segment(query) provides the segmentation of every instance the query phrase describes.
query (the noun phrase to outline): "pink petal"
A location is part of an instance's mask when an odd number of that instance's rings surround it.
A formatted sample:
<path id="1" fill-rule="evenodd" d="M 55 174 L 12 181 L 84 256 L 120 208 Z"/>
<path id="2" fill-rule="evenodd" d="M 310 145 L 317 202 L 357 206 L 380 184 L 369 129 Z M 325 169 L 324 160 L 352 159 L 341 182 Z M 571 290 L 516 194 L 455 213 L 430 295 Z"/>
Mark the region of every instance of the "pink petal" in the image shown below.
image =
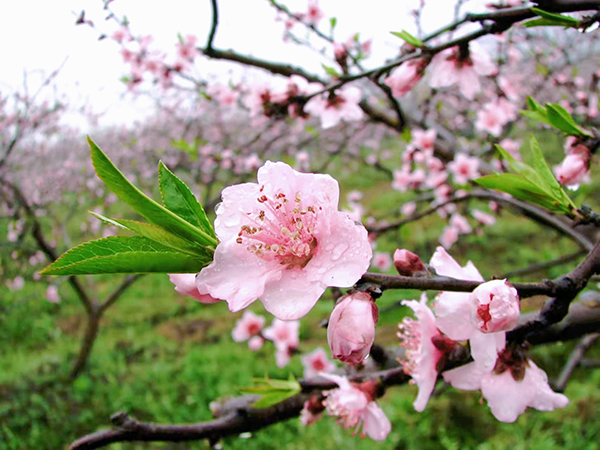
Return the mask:
<path id="1" fill-rule="evenodd" d="M 201 294 L 209 294 L 216 298 L 223 298 L 228 302 L 229 308 L 232 312 L 236 312 L 246 307 L 263 294 L 267 282 L 278 280 L 281 276 L 281 266 L 275 262 L 268 262 L 248 252 L 246 248 L 233 241 L 222 242 L 218 245 L 214 255 L 214 260 L 210 265 L 202 269 L 196 278 L 197 287 Z"/>
<path id="2" fill-rule="evenodd" d="M 376 402 L 372 401 L 367 406 L 364 412 L 364 422 L 363 431 L 372 439 L 376 441 L 382 441 L 386 439 L 391 430 L 391 424 L 384 411 L 380 408 Z"/>
<path id="3" fill-rule="evenodd" d="M 458 389 L 471 391 L 472 390 L 478 390 L 481 388 L 482 380 L 485 372 L 481 371 L 474 362 L 473 362 L 445 372 L 442 374 L 445 381 L 450 383 L 454 388 Z"/>
<path id="4" fill-rule="evenodd" d="M 498 352 L 503 350 L 505 345 L 505 332 L 493 333 L 482 333 L 475 329 L 470 340 L 471 354 L 478 368 L 483 371 L 488 372 L 494 368 L 498 357 Z"/>

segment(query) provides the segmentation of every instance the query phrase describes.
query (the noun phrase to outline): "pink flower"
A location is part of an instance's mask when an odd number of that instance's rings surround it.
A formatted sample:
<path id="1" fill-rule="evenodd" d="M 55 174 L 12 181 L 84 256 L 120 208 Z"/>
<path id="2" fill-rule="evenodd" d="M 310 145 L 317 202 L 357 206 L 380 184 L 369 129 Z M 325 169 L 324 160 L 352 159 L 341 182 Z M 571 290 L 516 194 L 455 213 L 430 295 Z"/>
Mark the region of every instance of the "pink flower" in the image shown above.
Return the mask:
<path id="1" fill-rule="evenodd" d="M 248 346 L 251 351 L 258 351 L 263 346 L 265 341 L 262 337 L 258 336 L 254 336 L 248 340 Z"/>
<path id="2" fill-rule="evenodd" d="M 292 321 L 284 321 L 277 318 L 273 320 L 272 325 L 264 330 L 263 333 L 264 338 L 268 339 L 274 342 L 274 343 L 277 348 L 297 348 L 299 344 L 299 328 L 300 322 L 296 320 Z"/>
<path id="3" fill-rule="evenodd" d="M 10 291 L 19 291 L 23 289 L 25 283 L 23 277 L 21 276 L 17 276 L 12 280 L 7 280 L 6 283 Z"/>
<path id="4" fill-rule="evenodd" d="M 459 237 L 459 231 L 456 227 L 449 225 L 443 229 L 442 233 L 439 238 L 440 243 L 444 248 L 449 249 L 452 245 L 458 241 Z"/>
<path id="5" fill-rule="evenodd" d="M 471 321 L 478 329 L 484 333 L 492 333 L 502 331 L 507 331 L 515 327 L 518 323 L 520 312 L 520 305 L 517 290 L 505 280 L 493 280 L 482 284 L 473 291 L 470 298 L 472 304 L 471 313 Z"/>
<path id="6" fill-rule="evenodd" d="M 569 401 L 566 396 L 554 392 L 549 388 L 547 374 L 530 360 L 522 362 L 524 374 L 515 376 L 512 370 L 499 371 L 498 366 L 492 371 L 482 371 L 474 362 L 443 373 L 444 379 L 457 389 L 468 390 L 481 390 L 483 397 L 487 400 L 493 414 L 499 421 L 511 423 L 516 421 L 519 415 L 523 413 L 529 406 L 542 411 L 551 411 L 557 408 L 562 408 L 568 405 Z"/>
<path id="7" fill-rule="evenodd" d="M 455 341 L 469 340 L 472 357 L 482 370 L 492 370 L 496 361 L 498 352 L 503 350 L 505 346 L 505 332 L 489 332 L 482 322 L 477 319 L 480 309 L 483 315 L 486 308 L 484 296 L 478 297 L 468 293 L 442 292 L 437 296 L 434 309 L 439 330 Z M 439 275 L 465 280 L 478 281 L 485 281 L 471 261 L 465 267 L 461 267 L 442 247 L 438 247 L 430 262 L 430 266 L 434 268 Z M 496 319 L 500 320 L 501 315 L 508 310 L 512 310 L 513 306 L 507 307 L 506 304 L 519 300 L 509 296 L 499 297 L 498 315 Z M 487 288 L 492 290 L 496 285 L 490 287 L 482 288 L 484 293 Z M 492 330 L 497 331 L 494 324 Z M 485 316 L 488 322 L 490 317 Z M 502 306 L 503 299 L 506 303 Z M 510 321 L 505 324 L 509 326 Z M 497 328 L 501 328 L 500 323 Z"/>
<path id="8" fill-rule="evenodd" d="M 329 360 L 325 350 L 318 348 L 312 352 L 300 358 L 304 368 L 304 378 L 308 379 L 316 377 L 321 372 L 329 373 L 334 371 L 336 367 L 335 363 Z"/>
<path id="9" fill-rule="evenodd" d="M 475 128 L 480 131 L 484 131 L 496 137 L 500 136 L 502 132 L 503 126 L 505 123 L 503 112 L 492 104 L 486 104 L 477 112 L 477 119 L 475 123 Z"/>
<path id="10" fill-rule="evenodd" d="M 469 234 L 472 232 L 472 228 L 467 220 L 460 214 L 455 212 L 452 215 L 450 219 L 450 226 L 456 228 L 460 234 Z"/>
<path id="11" fill-rule="evenodd" d="M 381 271 L 384 272 L 388 271 L 392 266 L 392 260 L 388 252 L 375 252 L 373 256 L 372 265 Z"/>
<path id="12" fill-rule="evenodd" d="M 438 365 L 445 352 L 438 349 L 434 343 L 436 339 L 443 337 L 437 328 L 435 318 L 432 311 L 427 305 L 427 296 L 423 292 L 420 301 L 402 301 L 403 305 L 410 307 L 414 312 L 417 320 L 406 317 L 399 326 L 398 336 L 401 342 L 401 346 L 405 347 L 404 359 L 401 361 L 405 372 L 412 377 L 418 388 L 418 395 L 413 405 L 416 411 L 420 412 L 424 410 L 435 386 L 439 369 Z"/>
<path id="13" fill-rule="evenodd" d="M 440 88 L 458 84 L 461 92 L 467 99 L 472 100 L 480 89 L 479 76 L 487 76 L 496 73 L 497 69 L 485 51 L 475 43 L 470 42 L 470 50 L 468 55 L 461 55 L 458 47 L 450 48 L 438 53 L 432 60 L 429 66 L 429 71 L 431 75 L 429 83 L 432 88 Z"/>
<path id="14" fill-rule="evenodd" d="M 455 183 L 459 185 L 467 184 L 469 180 L 479 177 L 478 166 L 479 168 L 479 159 L 475 157 L 471 157 L 464 153 L 457 153 L 453 161 L 448 164 L 448 168 L 453 174 Z"/>
<path id="15" fill-rule="evenodd" d="M 411 202 L 404 203 L 402 207 L 400 208 L 400 212 L 404 215 L 410 216 L 411 215 L 416 211 L 416 203 L 411 201 Z"/>
<path id="16" fill-rule="evenodd" d="M 48 302 L 55 303 L 60 303 L 60 297 L 58 291 L 58 289 L 56 285 L 49 285 L 46 291 L 46 298 Z"/>
<path id="17" fill-rule="evenodd" d="M 589 176 L 589 172 L 590 150 L 581 145 L 577 145 L 565 158 L 560 165 L 554 166 L 554 173 L 560 183 L 571 189 L 577 189 L 580 183 L 587 180 Z"/>
<path id="18" fill-rule="evenodd" d="M 502 148 L 509 152 L 517 161 L 521 161 L 522 158 L 520 152 L 520 142 L 516 141 L 509 138 L 504 138 L 499 144 Z"/>
<path id="19" fill-rule="evenodd" d="M 325 129 L 336 126 L 342 119 L 348 121 L 354 121 L 361 120 L 364 115 L 362 110 L 358 104 L 361 99 L 361 93 L 359 89 L 353 86 L 346 86 L 325 97 L 322 95 L 311 98 L 304 108 L 305 112 L 321 118 L 321 126 Z"/>
<path id="20" fill-rule="evenodd" d="M 378 308 L 370 295 L 360 291 L 342 297 L 337 303 L 330 317 L 327 329 L 327 337 L 333 358 L 349 364 L 359 364 L 367 357 L 374 341 L 375 333 L 375 326 L 378 320 Z"/>
<path id="21" fill-rule="evenodd" d="M 492 215 L 476 209 L 474 209 L 471 213 L 474 218 L 479 222 L 484 225 L 490 226 L 495 224 L 496 220 L 494 216 Z"/>
<path id="22" fill-rule="evenodd" d="M 305 15 L 306 19 L 308 23 L 316 26 L 324 16 L 323 12 L 320 8 L 316 0 L 309 2 L 307 11 Z"/>
<path id="23" fill-rule="evenodd" d="M 202 303 L 208 304 L 220 301 L 219 299 L 215 298 L 208 294 L 201 294 L 196 285 L 196 274 L 169 274 L 169 280 L 175 285 L 175 289 L 179 294 L 191 297 Z"/>
<path id="24" fill-rule="evenodd" d="M 384 81 L 392 90 L 392 94 L 396 97 L 402 97 L 411 90 L 423 76 L 427 63 L 420 59 L 415 59 L 403 63 L 398 67 L 394 69 L 390 75 Z"/>
<path id="25" fill-rule="evenodd" d="M 437 131 L 434 129 L 430 129 L 425 131 L 416 129 L 412 133 L 412 139 L 411 144 L 420 149 L 426 152 L 433 152 L 434 146 L 437 136 Z"/>
<path id="26" fill-rule="evenodd" d="M 215 230 L 220 242 L 216 249 L 213 262 L 201 271 L 196 280 L 199 292 L 227 300 L 231 312 L 239 311 L 259 298 L 267 310 L 279 319 L 290 320 L 299 318 L 307 314 L 328 286 L 351 287 L 368 269 L 372 253 L 366 230 L 349 219 L 346 214 L 338 211 L 339 189 L 337 182 L 328 175 L 304 174 L 294 171 L 288 164 L 268 162 L 258 172 L 258 184 L 247 183 L 226 188 L 222 193 L 223 201 L 216 210 Z"/>
<path id="27" fill-rule="evenodd" d="M 321 400 L 320 400 L 315 396 L 311 396 L 304 404 L 303 408 L 300 413 L 300 421 L 303 426 L 308 426 L 320 419 L 325 408 Z"/>
<path id="28" fill-rule="evenodd" d="M 400 275 L 407 276 L 412 276 L 416 274 L 423 273 L 426 269 L 419 256 L 412 252 L 406 249 L 396 249 L 393 256 L 394 265 L 397 271 Z"/>
<path id="29" fill-rule="evenodd" d="M 373 395 L 369 392 L 365 392 L 360 386 L 350 382 L 347 378 L 323 373 L 320 375 L 337 383 L 340 388 L 325 392 L 326 397 L 324 404 L 329 415 L 339 417 L 339 423 L 345 428 L 352 428 L 358 431 L 362 427 L 361 437 L 367 435 L 372 439 L 378 441 L 384 441 L 391 430 L 391 424 L 383 411 L 374 400 Z"/>
<path id="30" fill-rule="evenodd" d="M 248 310 L 244 312 L 244 313 L 241 319 L 237 321 L 235 328 L 232 331 L 232 337 L 235 342 L 241 342 L 249 340 L 250 338 L 259 334 L 263 328 L 265 323 L 265 319 L 263 316 L 259 316 Z"/>

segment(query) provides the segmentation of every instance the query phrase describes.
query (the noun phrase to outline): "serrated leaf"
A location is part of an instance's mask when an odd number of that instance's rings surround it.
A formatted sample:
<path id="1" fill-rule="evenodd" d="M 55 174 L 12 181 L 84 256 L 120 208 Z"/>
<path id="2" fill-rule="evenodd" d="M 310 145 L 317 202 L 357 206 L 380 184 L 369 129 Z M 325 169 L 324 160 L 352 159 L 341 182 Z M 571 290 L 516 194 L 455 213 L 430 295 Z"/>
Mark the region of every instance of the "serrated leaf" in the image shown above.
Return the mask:
<path id="1" fill-rule="evenodd" d="M 198 256 L 180 252 L 170 247 L 165 246 L 145 237 L 137 236 L 113 236 L 82 244 L 66 252 L 52 264 L 43 269 L 40 273 L 46 275 L 72 275 L 118 273 L 128 274 L 145 273 L 196 273 L 211 262 Z"/>
<path id="2" fill-rule="evenodd" d="M 532 135 L 530 138 L 531 162 L 532 166 L 553 196 L 556 201 L 562 204 L 565 209 L 576 209 L 575 205 L 557 180 L 547 162 L 541 150 L 541 148 L 536 138 Z"/>
<path id="3" fill-rule="evenodd" d="M 549 121 L 551 125 L 569 135 L 579 136 L 584 135 L 588 137 L 592 136 L 579 127 L 575 122 L 570 113 L 564 108 L 557 104 L 551 103 L 546 105 L 547 115 Z"/>
<path id="4" fill-rule="evenodd" d="M 108 218 L 92 211 L 88 211 L 95 217 L 107 223 L 132 232 L 144 237 L 151 239 L 158 243 L 181 251 L 199 256 L 206 259 L 211 259 L 212 255 L 206 248 L 188 240 L 179 237 L 169 232 L 165 229 L 157 225 L 131 220 L 118 218 Z"/>
<path id="5" fill-rule="evenodd" d="M 98 176 L 119 198 L 152 223 L 161 226 L 180 237 L 196 242 L 205 246 L 214 248 L 218 244 L 216 239 L 188 222 L 156 202 L 142 192 L 131 183 L 127 179 L 97 145 L 88 137 L 88 142 L 90 146 L 92 160 Z"/>
<path id="6" fill-rule="evenodd" d="M 159 183 L 163 204 L 171 211 L 202 230 L 214 238 L 216 237 L 213 227 L 208 218 L 203 208 L 189 188 L 186 184 L 169 170 L 161 161 L 159 164 Z"/>
<path id="7" fill-rule="evenodd" d="M 422 41 L 405 30 L 400 31 L 402 32 L 389 32 L 392 34 L 397 37 L 398 37 L 414 47 L 423 47 L 424 45 L 423 41 Z"/>
<path id="8" fill-rule="evenodd" d="M 544 19 L 556 25 L 561 25 L 567 27 L 574 27 L 578 26 L 580 22 L 575 18 L 556 13 L 552 13 L 538 8 L 532 7 L 530 11 L 540 16 Z"/>
<path id="9" fill-rule="evenodd" d="M 536 204 L 554 212 L 567 213 L 571 213 L 571 211 L 555 200 L 552 195 L 520 175 L 512 174 L 495 174 L 486 176 L 473 180 L 478 184 L 484 187 L 497 190 L 508 193 L 517 199 Z"/>
<path id="10" fill-rule="evenodd" d="M 330 75 L 336 78 L 339 78 L 340 76 L 336 70 L 332 67 L 324 64 L 322 64 L 323 69 Z"/>

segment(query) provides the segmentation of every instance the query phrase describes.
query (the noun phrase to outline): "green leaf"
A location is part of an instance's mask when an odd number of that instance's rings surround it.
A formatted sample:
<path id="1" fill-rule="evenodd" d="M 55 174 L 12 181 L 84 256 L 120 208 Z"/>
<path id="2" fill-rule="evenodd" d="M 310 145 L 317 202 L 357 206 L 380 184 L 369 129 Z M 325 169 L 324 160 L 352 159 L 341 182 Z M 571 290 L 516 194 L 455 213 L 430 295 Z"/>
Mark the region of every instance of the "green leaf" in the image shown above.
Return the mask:
<path id="1" fill-rule="evenodd" d="M 330 75 L 333 77 L 338 78 L 340 78 L 341 75 L 332 67 L 324 64 L 322 64 L 323 69 Z"/>
<path id="2" fill-rule="evenodd" d="M 253 403 L 253 407 L 258 408 L 263 408 L 271 406 L 299 393 L 301 390 L 301 386 L 291 374 L 289 380 L 279 380 L 264 378 L 254 379 L 255 386 L 244 387 L 239 389 L 242 393 L 261 395 L 261 398 L 257 401 Z"/>
<path id="3" fill-rule="evenodd" d="M 165 246 L 147 238 L 139 236 L 113 236 L 82 244 L 66 252 L 52 264 L 43 269 L 40 273 L 46 275 L 71 275 L 117 273 L 129 274 L 142 273 L 196 273 L 210 263 L 210 259 L 203 259 L 198 256 L 180 252 L 170 247 Z"/>
<path id="4" fill-rule="evenodd" d="M 509 164 L 510 169 L 514 172 L 520 175 L 534 184 L 538 186 L 543 185 L 543 181 L 534 169 L 528 165 L 514 159 L 512 155 L 507 151 L 500 146 L 496 144 L 495 147 L 501 154 L 502 156 Z"/>
<path id="5" fill-rule="evenodd" d="M 160 190 L 163 202 L 166 208 L 207 233 L 215 239 L 214 229 L 203 208 L 186 184 L 171 172 L 161 161 L 159 164 L 159 180 Z"/>
<path id="6" fill-rule="evenodd" d="M 505 192 L 520 200 L 539 205 L 551 211 L 569 214 L 572 212 L 554 199 L 552 195 L 537 186 L 523 177 L 515 174 L 497 174 L 489 175 L 473 180 L 478 184 L 484 187 Z"/>
<path id="7" fill-rule="evenodd" d="M 331 17 L 330 20 L 330 28 L 332 32 L 335 28 L 337 24 L 337 18 L 335 17 Z"/>
<path id="8" fill-rule="evenodd" d="M 171 233 L 162 227 L 152 224 L 132 220 L 115 218 L 111 219 L 91 211 L 88 212 L 93 216 L 111 225 L 124 229 L 153 240 L 158 243 L 184 252 L 200 256 L 203 258 L 212 259 L 212 254 L 206 248 L 188 240 L 179 237 Z"/>
<path id="9" fill-rule="evenodd" d="M 400 31 L 402 32 L 389 32 L 395 36 L 400 38 L 406 42 L 414 47 L 422 47 L 425 45 L 422 41 L 405 30 Z"/>
<path id="10" fill-rule="evenodd" d="M 550 20 L 542 18 L 536 18 L 538 19 L 533 19 L 522 23 L 522 26 L 528 28 L 544 26 L 565 26 L 563 23 Z"/>
<path id="11" fill-rule="evenodd" d="M 551 103 L 546 105 L 547 115 L 549 121 L 551 125 L 569 135 L 579 136 L 582 135 L 589 137 L 593 137 L 591 135 L 579 127 L 575 122 L 570 113 L 568 113 L 561 105 Z"/>
<path id="12" fill-rule="evenodd" d="M 530 111 L 525 110 L 520 112 L 521 114 L 534 120 L 538 122 L 544 123 L 548 125 L 551 125 L 549 120 L 548 120 L 546 108 L 536 101 L 532 97 L 528 96 L 527 99 L 527 105 Z"/>
<path id="13" fill-rule="evenodd" d="M 98 176 L 119 198 L 152 223 L 161 226 L 180 237 L 193 241 L 205 246 L 215 248 L 218 240 L 157 203 L 130 183 L 100 148 L 88 137 L 88 142 L 91 148 L 91 157 Z"/>
<path id="14" fill-rule="evenodd" d="M 573 17 L 567 16 L 561 14 L 548 12 L 538 8 L 532 7 L 530 11 L 540 16 L 544 19 L 552 24 L 552 25 L 570 27 L 575 27 L 579 26 L 580 21 Z"/>

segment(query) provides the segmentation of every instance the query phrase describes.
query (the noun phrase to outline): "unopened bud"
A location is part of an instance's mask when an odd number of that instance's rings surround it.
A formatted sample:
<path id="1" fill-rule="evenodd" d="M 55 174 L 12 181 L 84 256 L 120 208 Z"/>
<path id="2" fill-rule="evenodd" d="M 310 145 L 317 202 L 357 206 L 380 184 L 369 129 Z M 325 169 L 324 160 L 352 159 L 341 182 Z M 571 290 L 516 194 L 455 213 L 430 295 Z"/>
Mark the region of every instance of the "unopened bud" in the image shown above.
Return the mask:
<path id="1" fill-rule="evenodd" d="M 417 254 L 405 249 L 397 249 L 393 255 L 394 263 L 397 271 L 400 275 L 407 276 L 412 276 L 415 274 L 423 272 L 426 270 L 424 265 Z"/>
<path id="2" fill-rule="evenodd" d="M 357 292 L 345 296 L 337 303 L 331 315 L 327 330 L 327 336 L 333 358 L 349 364 L 358 364 L 366 358 L 374 341 L 375 333 L 375 325 L 378 320 L 378 309 L 372 297 L 364 292 Z"/>

